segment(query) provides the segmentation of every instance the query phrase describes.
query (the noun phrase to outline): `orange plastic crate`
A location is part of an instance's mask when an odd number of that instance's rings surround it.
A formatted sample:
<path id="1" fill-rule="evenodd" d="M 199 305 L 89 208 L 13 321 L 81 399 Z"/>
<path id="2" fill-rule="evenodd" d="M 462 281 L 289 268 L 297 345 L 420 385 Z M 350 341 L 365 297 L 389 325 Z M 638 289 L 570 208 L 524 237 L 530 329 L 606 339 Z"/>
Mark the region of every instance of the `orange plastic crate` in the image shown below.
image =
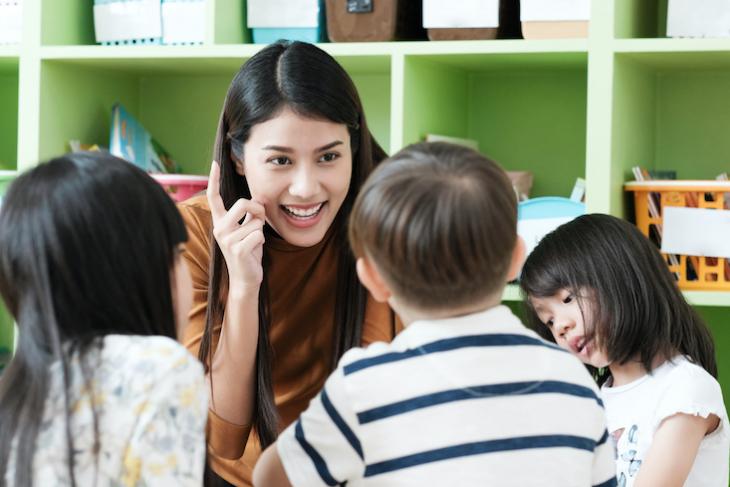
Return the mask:
<path id="1" fill-rule="evenodd" d="M 632 192 L 634 197 L 636 225 L 645 236 L 649 237 L 652 225 L 661 235 L 663 208 L 671 206 L 678 207 L 692 207 L 721 210 L 727 210 L 726 195 L 730 194 L 730 181 L 659 181 L 627 182 L 624 187 L 625 191 Z M 671 272 L 677 277 L 679 287 L 688 290 L 730 290 L 730 264 L 726 258 L 663 254 Z M 650 211 L 652 194 L 659 194 L 658 217 L 653 217 Z M 694 276 L 687 271 L 690 266 L 694 269 Z"/>

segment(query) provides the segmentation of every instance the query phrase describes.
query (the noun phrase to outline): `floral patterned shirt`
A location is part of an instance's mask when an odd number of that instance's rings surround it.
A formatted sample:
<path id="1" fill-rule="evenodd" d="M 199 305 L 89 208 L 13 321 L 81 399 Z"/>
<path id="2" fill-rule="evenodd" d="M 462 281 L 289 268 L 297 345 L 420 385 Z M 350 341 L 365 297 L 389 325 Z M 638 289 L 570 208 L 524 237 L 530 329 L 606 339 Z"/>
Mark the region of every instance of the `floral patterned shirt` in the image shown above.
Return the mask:
<path id="1" fill-rule="evenodd" d="M 202 366 L 185 348 L 173 340 L 163 337 L 110 335 L 104 338 L 101 353 L 89 352 L 82 361 L 76 356 L 70 363 L 70 395 L 71 423 L 74 452 L 74 474 L 77 485 L 116 486 L 201 486 L 202 482 L 206 448 L 205 431 L 208 403 Z M 70 486 L 61 367 L 58 362 L 53 368 L 51 384 L 33 461 L 33 484 L 39 486 Z M 91 402 L 96 410 L 99 440 L 98 454 L 94 454 L 94 419 Z M 14 452 L 10 459 L 6 479 L 8 485 L 14 485 Z"/>

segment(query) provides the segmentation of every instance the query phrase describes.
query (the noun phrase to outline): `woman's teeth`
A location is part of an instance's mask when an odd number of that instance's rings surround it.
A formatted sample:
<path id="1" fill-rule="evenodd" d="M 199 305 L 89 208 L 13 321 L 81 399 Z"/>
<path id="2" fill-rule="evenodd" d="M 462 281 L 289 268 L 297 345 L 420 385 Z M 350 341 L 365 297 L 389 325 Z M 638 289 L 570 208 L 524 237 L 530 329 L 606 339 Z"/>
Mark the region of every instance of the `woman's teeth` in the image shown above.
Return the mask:
<path id="1" fill-rule="evenodd" d="M 286 212 L 295 217 L 300 218 L 310 218 L 318 214 L 322 207 L 324 203 L 321 203 L 317 205 L 307 208 L 298 208 L 282 205 L 282 207 Z"/>

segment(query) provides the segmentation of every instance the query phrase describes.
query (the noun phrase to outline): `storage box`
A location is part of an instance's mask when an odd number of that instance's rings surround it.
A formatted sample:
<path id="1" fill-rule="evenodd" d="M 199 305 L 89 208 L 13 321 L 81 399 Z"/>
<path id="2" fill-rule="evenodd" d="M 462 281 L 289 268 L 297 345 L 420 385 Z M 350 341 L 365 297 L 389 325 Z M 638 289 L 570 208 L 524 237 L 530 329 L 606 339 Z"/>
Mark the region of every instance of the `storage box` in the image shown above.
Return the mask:
<path id="1" fill-rule="evenodd" d="M 162 35 L 162 43 L 168 45 L 189 45 L 202 44 L 205 39 L 206 13 L 205 0 L 162 0 L 161 9 Z"/>
<path id="2" fill-rule="evenodd" d="M 522 23 L 522 31 L 524 39 L 586 38 L 588 36 L 590 16 L 590 0 L 521 0 L 520 16 Z"/>
<path id="3" fill-rule="evenodd" d="M 417 39 L 425 38 L 425 34 L 421 25 L 422 10 L 420 1 L 416 0 L 326 0 L 327 33 L 331 42 L 383 42 L 396 40 Z"/>
<path id="4" fill-rule="evenodd" d="M 247 0 L 247 25 L 252 31 L 253 43 L 268 44 L 283 39 L 313 43 L 326 41 L 326 26 L 323 0 Z"/>
<path id="5" fill-rule="evenodd" d="M 654 240 L 661 239 L 662 248 L 666 249 L 669 239 L 674 252 L 678 249 L 677 245 L 687 245 L 687 243 L 676 243 L 676 234 L 699 242 L 700 247 L 718 253 L 713 256 L 663 253 L 670 270 L 676 277 L 680 288 L 691 290 L 730 290 L 730 266 L 726 257 L 730 256 L 730 238 L 718 236 L 718 232 L 730 233 L 730 211 L 726 211 L 728 206 L 726 197 L 730 192 L 730 182 L 710 181 L 647 181 L 626 183 L 625 191 L 633 194 L 635 210 L 636 225 L 643 234 Z M 697 229 L 669 227 L 683 222 L 677 219 L 675 208 L 695 211 L 690 218 Z M 715 226 L 703 224 L 704 220 L 710 211 L 710 217 L 725 217 L 728 223 Z M 671 215 L 672 220 L 668 223 L 664 221 Z M 667 211 L 672 206 L 673 212 Z"/>
<path id="6" fill-rule="evenodd" d="M 22 0 L 0 0 L 0 45 L 16 45 L 21 43 L 21 29 L 22 21 L 21 14 Z"/>
<path id="7" fill-rule="evenodd" d="M 500 24 L 500 0 L 463 0 L 456 2 L 449 0 L 423 0 L 423 26 L 427 29 L 429 40 L 459 40 L 482 39 L 496 39 L 498 34 L 498 28 Z"/>
<path id="8" fill-rule="evenodd" d="M 208 176 L 187 175 L 177 174 L 150 174 L 159 184 L 163 186 L 172 199 L 177 202 L 185 200 L 202 191 L 206 190 L 208 182 Z"/>
<path id="9" fill-rule="evenodd" d="M 162 44 L 161 0 L 94 0 L 94 21 L 96 42 L 106 45 L 151 44 Z"/>
<path id="10" fill-rule="evenodd" d="M 667 37 L 730 37 L 730 3 L 726 0 L 669 0 L 667 12 Z"/>
<path id="11" fill-rule="evenodd" d="M 518 235 L 524 240 L 526 248 L 526 257 L 530 254 L 543 237 L 561 225 L 568 222 L 581 215 L 585 214 L 585 207 L 583 203 L 560 197 L 539 197 L 523 201 L 518 203 Z"/>

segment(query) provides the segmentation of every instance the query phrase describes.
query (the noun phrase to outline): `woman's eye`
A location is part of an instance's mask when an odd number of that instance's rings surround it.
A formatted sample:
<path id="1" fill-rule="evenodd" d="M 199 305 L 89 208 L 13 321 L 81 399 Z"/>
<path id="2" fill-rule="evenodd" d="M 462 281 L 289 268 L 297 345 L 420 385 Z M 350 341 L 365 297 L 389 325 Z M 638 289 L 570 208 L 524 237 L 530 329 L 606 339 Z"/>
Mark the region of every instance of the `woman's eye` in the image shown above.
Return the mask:
<path id="1" fill-rule="evenodd" d="M 329 152 L 331 153 L 326 153 L 318 160 L 321 162 L 331 162 L 339 158 L 339 154 L 334 152 Z"/>
<path id="2" fill-rule="evenodd" d="M 563 299 L 563 303 L 566 304 L 567 304 L 571 303 L 573 299 L 573 295 L 571 294 L 569 295 Z"/>
<path id="3" fill-rule="evenodd" d="M 271 163 L 275 165 L 287 165 L 291 164 L 290 158 L 283 156 L 280 157 L 275 157 L 268 160 L 267 162 Z"/>

